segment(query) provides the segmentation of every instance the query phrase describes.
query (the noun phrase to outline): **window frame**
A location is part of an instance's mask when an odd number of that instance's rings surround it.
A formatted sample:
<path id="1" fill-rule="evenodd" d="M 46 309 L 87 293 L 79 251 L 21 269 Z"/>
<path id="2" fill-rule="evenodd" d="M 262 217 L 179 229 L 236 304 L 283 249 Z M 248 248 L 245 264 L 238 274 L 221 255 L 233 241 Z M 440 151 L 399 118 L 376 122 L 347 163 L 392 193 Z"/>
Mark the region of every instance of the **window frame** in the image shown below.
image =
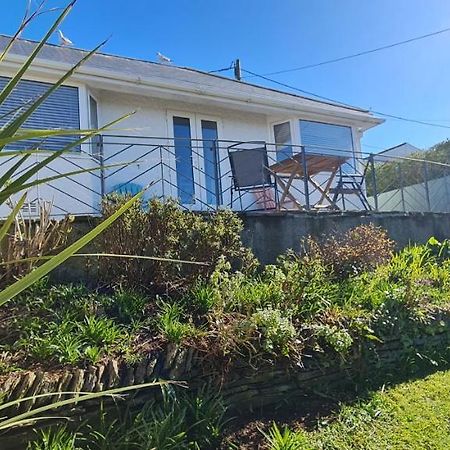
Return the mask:
<path id="1" fill-rule="evenodd" d="M 102 126 L 99 97 L 94 93 L 91 89 L 85 88 L 86 102 L 86 111 L 85 118 L 86 124 L 83 129 L 89 130 L 92 129 L 91 123 L 92 115 L 90 99 L 92 98 L 96 103 L 97 109 L 97 113 L 98 129 Z M 93 151 L 93 145 L 96 138 L 95 136 L 86 142 L 82 144 L 82 153 L 93 158 L 102 160 L 103 154 L 95 154 Z M 101 153 L 103 148 L 100 148 Z M 80 111 L 80 118 L 81 116 L 81 109 Z M 98 140 L 98 134 L 97 138 Z"/>
<path id="2" fill-rule="evenodd" d="M 299 153 L 296 150 L 296 137 L 294 134 L 293 119 L 286 119 L 282 120 L 278 120 L 270 123 L 270 134 L 271 140 L 273 144 L 273 150 L 269 149 L 268 153 L 269 153 L 268 157 L 271 162 L 278 162 L 277 155 L 278 151 L 277 147 L 282 144 L 276 144 L 275 131 L 275 126 L 284 124 L 289 122 L 289 127 L 291 142 L 292 151 L 292 155 Z"/>

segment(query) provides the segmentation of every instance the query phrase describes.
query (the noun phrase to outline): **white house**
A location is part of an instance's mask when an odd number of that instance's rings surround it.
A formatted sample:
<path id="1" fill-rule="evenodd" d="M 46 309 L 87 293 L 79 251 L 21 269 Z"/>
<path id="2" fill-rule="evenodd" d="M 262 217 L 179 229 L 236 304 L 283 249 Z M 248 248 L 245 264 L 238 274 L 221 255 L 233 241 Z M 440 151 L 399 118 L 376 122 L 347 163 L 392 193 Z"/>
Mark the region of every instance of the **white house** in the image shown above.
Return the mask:
<path id="1" fill-rule="evenodd" d="M 73 75 L 69 82 L 52 95 L 26 124 L 33 128 L 66 128 L 83 129 L 100 127 L 128 113 L 135 111 L 133 115 L 107 131 L 102 136 L 78 147 L 40 172 L 40 178 L 81 168 L 98 167 L 103 163 L 104 169 L 52 182 L 29 193 L 29 203 L 32 208 L 36 199 L 53 200 L 55 214 L 97 214 L 101 196 L 112 191 L 132 192 L 151 183 L 147 196 L 173 196 L 188 208 L 197 209 L 230 205 L 231 174 L 227 147 L 236 143 L 255 141 L 267 143 L 269 164 L 301 151 L 302 144 L 306 152 L 319 150 L 325 154 L 345 154 L 349 165 L 360 154 L 360 142 L 363 132 L 383 122 L 366 111 L 358 108 L 321 101 L 187 68 L 97 53 Z M 86 51 L 46 44 L 20 84 L 0 110 L 0 116 L 39 95 L 85 55 Z M 35 46 L 35 42 L 19 39 L 0 66 L 0 87 L 14 74 Z M 33 144 L 43 150 L 52 151 L 74 137 L 64 137 Z M 252 203 L 248 198 L 243 204 L 233 203 L 233 209 L 244 208 Z M 12 161 L 0 161 L 0 172 L 6 170 Z M 4 35 L 0 40 L 0 48 L 4 48 L 10 38 Z"/>

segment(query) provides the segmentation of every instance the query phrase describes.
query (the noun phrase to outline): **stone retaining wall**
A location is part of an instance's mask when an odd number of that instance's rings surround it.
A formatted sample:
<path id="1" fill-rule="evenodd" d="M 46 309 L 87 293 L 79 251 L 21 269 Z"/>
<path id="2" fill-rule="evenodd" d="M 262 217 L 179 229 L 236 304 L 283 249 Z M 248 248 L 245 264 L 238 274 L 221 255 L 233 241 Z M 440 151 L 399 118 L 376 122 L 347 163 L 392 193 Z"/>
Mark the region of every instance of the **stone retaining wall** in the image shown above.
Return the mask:
<path id="1" fill-rule="evenodd" d="M 426 243 L 432 235 L 440 241 L 450 237 L 450 213 L 389 213 L 359 212 L 309 212 L 273 212 L 269 213 L 246 212 L 239 215 L 243 221 L 244 227 L 242 238 L 244 245 L 251 248 L 262 264 L 273 264 L 279 255 L 284 253 L 288 249 L 293 249 L 297 251 L 301 250 L 301 239 L 310 236 L 317 237 L 336 232 L 343 232 L 358 225 L 372 223 L 385 229 L 400 249 L 411 243 Z M 97 279 L 97 259 L 88 260 L 84 258 L 71 258 L 53 272 L 53 276 L 58 280 L 79 282 L 83 281 L 88 285 Z M 73 240 L 81 236 L 94 227 L 96 221 L 93 217 L 77 217 L 73 227 Z M 83 250 L 87 253 L 97 251 L 92 243 Z"/>
<path id="2" fill-rule="evenodd" d="M 383 343 L 371 343 L 354 349 L 354 353 L 345 360 L 335 354 L 306 358 L 304 367 L 291 367 L 286 362 L 272 365 L 267 363 L 256 369 L 245 361 L 238 361 L 225 378 L 207 375 L 203 364 L 206 360 L 196 350 L 169 345 L 164 349 L 150 354 L 138 364 L 129 365 L 113 360 L 83 369 L 72 368 L 56 373 L 37 371 L 18 372 L 0 377 L 0 394 L 5 402 L 52 392 L 58 394 L 51 397 L 39 397 L 2 411 L 1 416 L 13 416 L 70 396 L 58 392 L 98 392 L 117 387 L 135 385 L 160 379 L 186 381 L 189 387 L 195 389 L 211 382 L 217 384 L 232 416 L 279 406 L 297 406 L 314 398 L 336 394 L 347 386 L 354 386 L 357 380 L 367 380 L 375 375 L 384 382 L 392 374 L 397 374 L 407 359 L 420 353 L 422 359 L 431 350 L 441 352 L 441 362 L 449 363 L 447 350 L 450 345 L 450 321 L 445 319 L 445 324 L 440 327 L 441 332 L 434 334 L 424 334 L 406 343 L 401 336 Z M 59 410 L 46 411 L 44 416 L 71 417 L 76 421 L 84 420 L 89 416 L 98 417 L 99 398 Z M 33 430 L 29 427 L 16 429 L 0 437 L 0 450 L 17 450 L 25 448 Z M 159 388 L 148 388 L 136 391 L 129 399 L 136 408 L 143 402 L 160 398 L 161 392 Z M 104 397 L 105 406 L 114 400 Z"/>
<path id="3" fill-rule="evenodd" d="M 255 369 L 244 361 L 240 361 L 220 383 L 223 396 L 232 409 L 241 412 L 289 401 L 312 391 L 323 390 L 332 391 L 340 386 L 351 382 L 357 377 L 370 377 L 372 372 L 381 367 L 386 374 L 396 371 L 399 363 L 411 354 L 415 354 L 426 349 L 447 349 L 450 343 L 450 333 L 447 326 L 444 331 L 438 334 L 421 336 L 413 340 L 407 350 L 401 337 L 382 344 L 371 344 L 345 360 L 340 357 L 331 355 L 307 359 L 304 367 L 293 368 L 287 364 L 268 365 Z M 193 348 L 179 348 L 174 345 L 168 345 L 165 349 L 150 354 L 138 364 L 130 365 L 113 360 L 84 369 L 78 368 L 71 368 L 58 373 L 35 371 L 17 372 L 0 378 L 0 391 L 5 402 L 51 392 L 98 392 L 113 388 L 139 384 L 160 379 L 183 381 L 194 387 L 211 381 L 218 382 L 205 374 L 202 364 L 202 357 Z M 6 412 L 9 416 L 57 401 L 69 396 L 60 394 L 52 397 L 41 397 L 23 402 Z M 97 399 L 90 403 L 98 403 Z M 146 395 L 152 397 L 147 391 Z"/>

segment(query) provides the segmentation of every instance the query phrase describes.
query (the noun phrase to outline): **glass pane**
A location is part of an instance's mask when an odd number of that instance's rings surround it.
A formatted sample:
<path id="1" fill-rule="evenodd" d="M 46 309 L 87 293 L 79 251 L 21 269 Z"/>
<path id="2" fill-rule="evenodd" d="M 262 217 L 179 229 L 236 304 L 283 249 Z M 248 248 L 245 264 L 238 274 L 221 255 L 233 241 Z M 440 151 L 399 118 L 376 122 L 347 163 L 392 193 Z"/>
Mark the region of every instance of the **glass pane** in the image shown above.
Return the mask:
<path id="1" fill-rule="evenodd" d="M 211 205 L 216 205 L 220 203 L 219 199 L 220 191 L 219 187 L 218 164 L 218 154 L 216 144 L 218 138 L 217 123 L 213 121 L 202 120 L 201 125 L 203 145 L 203 149 L 205 184 L 207 195 L 207 203 Z"/>
<path id="2" fill-rule="evenodd" d="M 96 129 L 99 127 L 98 116 L 98 108 L 96 100 L 91 96 L 89 96 L 90 110 L 90 124 L 91 128 Z"/>
<path id="3" fill-rule="evenodd" d="M 301 142 L 307 152 L 329 155 L 340 155 L 344 157 L 353 158 L 353 144 L 351 128 L 344 126 L 308 121 L 300 120 L 300 124 Z"/>
<path id="4" fill-rule="evenodd" d="M 182 204 L 190 204 L 194 203 L 194 186 L 193 171 L 192 154 L 191 131 L 189 118 L 175 117 L 173 119 L 174 135 L 174 140 L 176 163 L 177 182 L 178 196 Z"/>
<path id="5" fill-rule="evenodd" d="M 288 158 L 292 157 L 292 149 L 291 145 L 292 143 L 290 126 L 290 122 L 285 122 L 285 123 L 274 125 L 274 132 L 275 144 L 281 144 L 276 146 L 277 155 L 276 156 L 277 161 L 281 161 Z"/>
<path id="6" fill-rule="evenodd" d="M 97 101 L 91 96 L 89 96 L 89 110 L 90 128 L 94 130 L 99 128 L 98 113 L 98 108 Z M 91 154 L 96 157 L 100 157 L 101 151 L 101 135 L 97 135 L 91 138 Z"/>

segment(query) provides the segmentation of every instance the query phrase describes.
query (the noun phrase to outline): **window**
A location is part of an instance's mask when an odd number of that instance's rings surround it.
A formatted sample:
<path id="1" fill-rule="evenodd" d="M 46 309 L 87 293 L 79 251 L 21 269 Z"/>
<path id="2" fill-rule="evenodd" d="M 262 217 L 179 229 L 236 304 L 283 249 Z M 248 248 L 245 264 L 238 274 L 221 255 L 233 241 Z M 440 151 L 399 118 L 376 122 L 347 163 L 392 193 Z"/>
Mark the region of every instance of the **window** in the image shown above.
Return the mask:
<path id="1" fill-rule="evenodd" d="M 301 142 L 307 152 L 331 155 L 340 155 L 353 158 L 353 143 L 351 127 L 316 122 L 300 120 L 300 128 Z"/>
<path id="2" fill-rule="evenodd" d="M 80 129 L 79 102 L 79 93 L 77 87 L 61 86 L 46 99 L 43 103 L 30 117 L 23 126 L 24 128 L 41 129 Z M 45 93 L 52 85 L 48 83 L 39 82 L 27 80 L 21 80 L 8 97 L 0 106 L 0 127 L 5 125 L 10 121 L 19 113 L 24 110 L 35 100 Z M 43 150 L 60 150 L 66 145 L 78 139 L 78 136 L 61 136 L 47 139 L 43 142 L 39 140 L 31 140 L 19 142 L 14 144 L 14 149 L 28 149 L 36 147 Z M 0 77 L 0 90 L 4 88 L 8 82 L 10 78 Z M 80 150 L 79 146 L 71 150 Z"/>
<path id="3" fill-rule="evenodd" d="M 206 120 L 201 120 L 201 127 L 203 147 L 204 168 L 206 195 L 208 205 L 216 205 L 220 204 L 219 197 L 220 190 L 218 185 L 219 181 L 218 168 L 219 160 L 218 162 L 217 141 L 218 137 L 217 122 Z"/>
<path id="4" fill-rule="evenodd" d="M 89 95 L 89 125 L 90 129 L 95 130 L 99 129 L 98 110 L 98 105 L 96 99 L 91 95 Z M 91 138 L 90 143 L 91 149 L 90 151 L 93 156 L 100 159 L 102 155 L 102 137 L 98 134 Z"/>
<path id="5" fill-rule="evenodd" d="M 98 129 L 99 125 L 98 114 L 98 107 L 97 102 L 94 97 L 90 95 L 89 97 L 89 101 L 90 109 L 89 107 L 90 113 L 90 127 L 93 129 Z"/>
<path id="6" fill-rule="evenodd" d="M 290 122 L 285 122 L 283 123 L 274 125 L 274 136 L 276 147 L 276 160 L 279 161 L 292 157 L 292 143 L 290 126 Z"/>
<path id="7" fill-rule="evenodd" d="M 177 186 L 178 196 L 182 204 L 190 204 L 194 203 L 194 185 L 193 170 L 192 153 L 191 132 L 190 119 L 181 117 L 173 117 L 174 140 L 176 164 Z"/>

